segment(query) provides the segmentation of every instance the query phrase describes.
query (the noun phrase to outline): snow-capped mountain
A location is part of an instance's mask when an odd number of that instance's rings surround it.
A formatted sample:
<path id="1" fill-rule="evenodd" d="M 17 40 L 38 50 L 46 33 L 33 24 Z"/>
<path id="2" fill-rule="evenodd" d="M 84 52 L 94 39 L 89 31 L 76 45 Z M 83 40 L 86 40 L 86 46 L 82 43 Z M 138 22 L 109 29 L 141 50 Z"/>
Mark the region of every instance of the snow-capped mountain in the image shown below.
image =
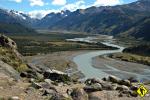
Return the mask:
<path id="1" fill-rule="evenodd" d="M 56 13 L 52 13 L 48 14 L 37 23 L 36 26 L 36 27 L 40 28 L 38 27 L 43 28 L 47 28 L 57 22 L 70 15 L 72 13 L 68 10 L 64 11 L 63 11 Z"/>
<path id="2" fill-rule="evenodd" d="M 30 31 L 31 33 L 32 29 L 28 27 L 33 26 L 36 20 L 34 19 L 32 19 L 28 16 L 27 15 L 17 11 L 11 10 L 10 11 L 5 9 L 0 9 L 0 32 L 9 33 L 25 32 L 29 32 Z"/>

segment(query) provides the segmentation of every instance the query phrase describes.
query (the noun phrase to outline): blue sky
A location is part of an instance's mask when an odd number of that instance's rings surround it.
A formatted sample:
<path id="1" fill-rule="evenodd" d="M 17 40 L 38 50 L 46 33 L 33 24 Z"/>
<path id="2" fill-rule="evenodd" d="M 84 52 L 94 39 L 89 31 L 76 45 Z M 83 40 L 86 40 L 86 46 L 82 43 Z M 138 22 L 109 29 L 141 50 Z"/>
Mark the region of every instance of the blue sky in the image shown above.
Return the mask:
<path id="1" fill-rule="evenodd" d="M 12 9 L 17 11 L 21 11 L 29 14 L 33 17 L 42 17 L 46 15 L 47 13 L 54 12 L 59 12 L 61 10 L 65 10 L 67 9 L 73 11 L 77 9 L 82 9 L 92 6 L 107 6 L 107 5 L 111 6 L 120 4 L 124 4 L 136 1 L 138 0 L 0 0 L 0 7 L 3 8 L 11 10 Z"/>

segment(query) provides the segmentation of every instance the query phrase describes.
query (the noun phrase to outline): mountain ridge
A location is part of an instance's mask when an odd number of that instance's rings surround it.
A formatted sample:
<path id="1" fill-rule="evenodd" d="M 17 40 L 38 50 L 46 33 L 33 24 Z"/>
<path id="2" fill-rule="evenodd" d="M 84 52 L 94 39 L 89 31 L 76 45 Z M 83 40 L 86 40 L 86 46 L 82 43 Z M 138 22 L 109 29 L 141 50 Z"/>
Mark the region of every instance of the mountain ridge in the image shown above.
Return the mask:
<path id="1" fill-rule="evenodd" d="M 76 11 L 72 12 L 68 10 L 59 12 L 57 13 L 51 13 L 47 14 L 44 18 L 40 19 L 41 20 L 31 18 L 27 15 L 13 10 L 9 11 L 0 9 L 0 22 L 9 24 L 10 23 L 16 23 L 21 25 L 19 26 L 24 26 L 28 28 L 39 29 L 58 30 L 63 31 L 61 30 L 72 31 L 76 31 L 89 33 L 96 34 L 103 34 L 117 36 L 123 35 L 121 34 L 124 33 L 127 35 L 125 36 L 130 36 L 130 35 L 136 38 L 142 38 L 139 36 L 146 36 L 150 33 L 147 33 L 143 32 L 144 35 L 137 36 L 136 34 L 127 31 L 135 27 L 135 23 L 136 24 L 142 25 L 147 23 L 140 24 L 140 22 L 139 21 L 146 17 L 150 17 L 150 1 L 148 0 L 138 0 L 138 1 L 127 4 L 112 6 L 88 7 L 90 8 L 84 9 L 77 9 Z M 143 37 L 143 39 L 149 40 L 147 39 Z M 139 27 L 144 28 L 144 27 L 139 26 Z M 145 30 L 143 29 L 142 29 L 140 30 Z M 1 32 L 6 32 L 4 31 L 3 31 Z"/>

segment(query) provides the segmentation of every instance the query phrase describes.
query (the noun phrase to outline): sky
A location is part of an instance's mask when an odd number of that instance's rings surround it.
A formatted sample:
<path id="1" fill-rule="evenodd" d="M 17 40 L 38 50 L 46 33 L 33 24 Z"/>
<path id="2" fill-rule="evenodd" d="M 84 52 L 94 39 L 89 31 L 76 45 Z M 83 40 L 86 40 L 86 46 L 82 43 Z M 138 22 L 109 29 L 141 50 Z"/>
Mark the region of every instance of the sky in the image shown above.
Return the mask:
<path id="1" fill-rule="evenodd" d="M 77 9 L 83 9 L 93 6 L 111 6 L 125 4 L 130 3 L 138 0 L 0 0 L 0 8 L 2 8 L 10 10 L 14 10 L 18 11 L 23 12 L 30 15 L 31 17 L 36 18 L 41 18 L 45 16 L 47 14 L 53 12 L 60 12 L 62 10 L 66 10 L 75 11 Z"/>

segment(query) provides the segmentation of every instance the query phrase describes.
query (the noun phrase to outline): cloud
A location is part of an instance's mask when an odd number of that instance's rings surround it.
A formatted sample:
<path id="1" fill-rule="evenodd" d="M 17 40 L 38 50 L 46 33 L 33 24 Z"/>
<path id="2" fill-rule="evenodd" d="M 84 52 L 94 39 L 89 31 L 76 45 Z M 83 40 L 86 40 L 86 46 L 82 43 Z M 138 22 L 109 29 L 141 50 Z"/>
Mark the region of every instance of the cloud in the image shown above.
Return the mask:
<path id="1" fill-rule="evenodd" d="M 74 11 L 78 9 L 85 9 L 92 6 L 108 6 L 109 5 L 110 6 L 120 4 L 122 3 L 122 0 L 96 0 L 93 4 L 87 5 L 86 6 L 86 2 L 83 0 L 78 0 L 78 1 L 73 3 L 67 4 L 65 2 L 65 5 L 59 9 L 55 10 L 57 9 L 45 10 L 37 10 L 31 11 L 27 14 L 29 14 L 31 18 L 35 18 L 40 19 L 47 15 L 48 14 L 53 12 L 56 13 L 60 12 L 62 10 L 67 10 Z M 42 1 L 40 0 L 29 0 L 32 1 Z M 55 0 L 52 2 L 56 1 L 54 2 L 57 3 L 55 2 L 60 0 Z M 47 4 L 43 2 L 43 5 L 45 5 Z M 59 3 L 62 4 L 64 3 Z"/>
<path id="2" fill-rule="evenodd" d="M 13 1 L 17 3 L 21 3 L 23 1 L 21 0 L 11 0 L 9 1 Z"/>
<path id="3" fill-rule="evenodd" d="M 64 5 L 68 2 L 65 0 L 53 0 L 52 3 L 52 5 Z"/>
<path id="4" fill-rule="evenodd" d="M 53 12 L 56 13 L 60 11 L 61 10 L 57 10 L 51 9 L 53 10 L 37 10 L 31 11 L 27 14 L 32 18 L 35 18 L 40 19 L 44 17 L 48 14 Z"/>
<path id="5" fill-rule="evenodd" d="M 122 2 L 122 0 L 96 0 L 93 5 L 94 6 L 111 6 L 115 5 L 123 3 Z"/>
<path id="6" fill-rule="evenodd" d="M 30 4 L 30 6 L 44 6 L 45 4 L 43 0 L 29 0 Z"/>
<path id="7" fill-rule="evenodd" d="M 64 5 L 61 9 L 62 10 L 67 10 L 74 11 L 78 9 L 85 9 L 86 7 L 84 4 L 86 3 L 82 0 L 78 0 L 77 2 L 69 4 Z"/>

